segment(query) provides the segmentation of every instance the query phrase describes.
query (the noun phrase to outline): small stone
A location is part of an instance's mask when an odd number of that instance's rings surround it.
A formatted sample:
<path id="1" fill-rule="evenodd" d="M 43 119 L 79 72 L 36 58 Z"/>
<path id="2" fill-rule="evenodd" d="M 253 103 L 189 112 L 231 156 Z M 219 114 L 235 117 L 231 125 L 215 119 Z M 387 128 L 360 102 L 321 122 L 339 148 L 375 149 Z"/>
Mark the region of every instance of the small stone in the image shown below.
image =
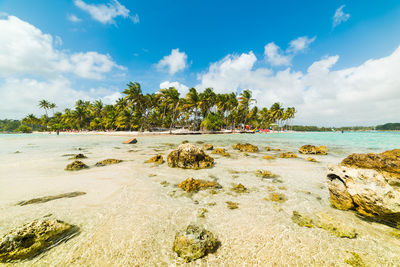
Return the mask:
<path id="1" fill-rule="evenodd" d="M 282 158 L 296 158 L 298 157 L 295 153 L 291 152 L 284 152 L 286 153 L 281 153 L 279 157 Z"/>
<path id="2" fill-rule="evenodd" d="M 283 194 L 279 193 L 270 193 L 269 198 L 270 201 L 278 202 L 279 203 L 283 203 L 287 201 L 287 197 Z"/>
<path id="3" fill-rule="evenodd" d="M 87 158 L 84 154 L 81 153 L 73 155 L 70 159 L 80 159 Z"/>
<path id="4" fill-rule="evenodd" d="M 160 154 L 157 155 L 152 157 L 148 160 L 144 162 L 147 163 L 152 163 L 159 164 L 163 164 L 164 162 L 162 155 L 158 155 Z"/>
<path id="5" fill-rule="evenodd" d="M 268 155 L 264 155 L 263 158 L 267 160 L 271 160 L 276 158 L 273 156 Z"/>
<path id="6" fill-rule="evenodd" d="M 131 138 L 123 142 L 123 144 L 136 144 L 137 143 L 137 139 L 135 138 Z"/>
<path id="7" fill-rule="evenodd" d="M 243 193 L 247 192 L 247 188 L 243 185 L 239 183 L 239 184 L 236 185 L 231 189 L 237 193 Z"/>
<path id="8" fill-rule="evenodd" d="M 205 256 L 209 253 L 213 252 L 218 246 L 218 241 L 211 232 L 199 226 L 195 225 L 189 225 L 185 230 L 177 233 L 173 245 L 173 251 L 177 253 L 177 255 L 187 262 L 190 262 L 197 259 Z"/>
<path id="9" fill-rule="evenodd" d="M 267 186 L 266 188 L 268 192 L 269 191 L 272 192 L 276 190 L 275 188 L 271 186 Z"/>
<path id="10" fill-rule="evenodd" d="M 217 148 L 211 153 L 213 154 L 217 154 L 221 155 L 225 157 L 230 157 L 230 154 L 229 153 L 224 150 L 226 149 L 221 148 Z"/>
<path id="11" fill-rule="evenodd" d="M 107 159 L 100 161 L 95 164 L 96 167 L 99 167 L 109 165 L 116 164 L 122 162 L 122 160 L 116 159 Z"/>
<path id="12" fill-rule="evenodd" d="M 300 226 L 305 227 L 312 228 L 316 227 L 315 226 L 312 219 L 307 216 L 296 211 L 293 211 L 293 214 L 291 218 L 293 222 L 294 222 Z"/>
<path id="13" fill-rule="evenodd" d="M 318 162 L 315 158 L 309 157 L 307 157 L 306 160 L 312 162 Z"/>
<path id="14" fill-rule="evenodd" d="M 242 152 L 257 152 L 259 151 L 258 147 L 249 143 L 241 144 L 242 143 L 238 143 L 234 145 L 233 144 L 233 149 L 238 150 L 240 150 Z"/>
<path id="15" fill-rule="evenodd" d="M 214 181 L 209 181 L 197 179 L 189 178 L 180 183 L 178 186 L 180 188 L 187 192 L 198 192 L 199 190 L 210 189 L 219 189 L 223 187 L 218 183 Z"/>
<path id="16" fill-rule="evenodd" d="M 207 143 L 202 146 L 202 150 L 213 150 L 213 145 L 208 143 Z"/>
<path id="17" fill-rule="evenodd" d="M 256 176 L 264 178 L 273 178 L 276 176 L 273 173 L 267 170 L 257 170 L 256 172 Z"/>
<path id="18" fill-rule="evenodd" d="M 82 162 L 78 160 L 75 160 L 75 161 L 71 163 L 66 166 L 65 170 L 72 171 L 80 170 L 90 168 L 87 165 Z"/>
<path id="19" fill-rule="evenodd" d="M 238 203 L 230 201 L 226 201 L 227 207 L 230 209 L 237 209 L 239 208 Z"/>

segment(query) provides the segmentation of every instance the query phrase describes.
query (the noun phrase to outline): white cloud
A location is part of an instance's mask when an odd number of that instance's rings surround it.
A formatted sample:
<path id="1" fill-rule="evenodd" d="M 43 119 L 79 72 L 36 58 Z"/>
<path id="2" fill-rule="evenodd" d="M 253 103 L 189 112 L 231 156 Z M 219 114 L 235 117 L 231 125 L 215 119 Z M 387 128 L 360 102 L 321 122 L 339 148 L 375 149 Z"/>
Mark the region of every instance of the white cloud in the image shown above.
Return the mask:
<path id="1" fill-rule="evenodd" d="M 310 45 L 310 44 L 314 42 L 316 38 L 315 36 L 311 38 L 310 38 L 306 36 L 298 37 L 299 38 L 292 40 L 289 44 L 288 52 L 289 51 L 295 53 L 303 51 L 307 49 Z"/>
<path id="2" fill-rule="evenodd" d="M 180 92 L 181 97 L 184 97 L 188 92 L 189 88 L 185 85 L 175 81 L 176 82 L 163 81 L 165 82 L 160 83 L 160 89 L 166 89 L 172 87 L 173 87 L 178 90 L 179 94 Z"/>
<path id="3" fill-rule="evenodd" d="M 334 15 L 333 18 L 333 27 L 335 27 L 342 23 L 347 21 L 350 17 L 350 14 L 346 13 L 345 14 L 343 10 L 345 6 L 346 5 L 342 5 L 336 10 Z"/>
<path id="4" fill-rule="evenodd" d="M 128 18 L 131 11 L 121 4 L 116 0 L 112 0 L 107 4 L 88 4 L 81 0 L 75 0 L 74 2 L 76 6 L 90 14 L 92 18 L 104 24 L 110 24 L 115 23 L 114 18 L 120 16 L 124 18 Z M 131 17 L 134 24 L 139 23 L 139 18 L 137 14 L 135 14 Z"/>
<path id="5" fill-rule="evenodd" d="M 73 14 L 71 14 L 67 16 L 67 18 L 69 21 L 77 23 L 77 22 L 81 22 L 82 20 L 75 15 Z"/>
<path id="6" fill-rule="evenodd" d="M 53 77 L 65 73 L 73 73 L 80 77 L 96 79 L 101 79 L 103 75 L 110 72 L 115 68 L 123 69 L 113 61 L 109 55 L 105 55 L 95 52 L 85 52 L 69 54 L 54 47 L 63 45 L 60 37 L 54 39 L 51 35 L 42 33 L 40 30 L 32 25 L 13 16 L 9 16 L 4 19 L 0 19 L 0 77 L 8 77 L 11 75 L 38 75 L 42 77 Z"/>
<path id="7" fill-rule="evenodd" d="M 284 54 L 281 50 L 279 46 L 278 46 L 273 42 L 267 44 L 264 48 L 264 55 L 265 55 L 268 62 L 273 66 L 285 66 L 290 65 L 291 60 L 291 56 L 285 55 Z"/>
<path id="8" fill-rule="evenodd" d="M 400 77 L 397 72 L 400 67 L 400 47 L 389 56 L 379 59 L 369 60 L 359 66 L 337 70 L 332 70 L 332 66 L 339 60 L 339 56 L 326 57 L 313 63 L 306 72 L 298 72 L 288 68 L 284 70 L 275 72 L 263 67 L 255 68 L 256 58 L 252 52 L 246 53 L 239 56 L 230 54 L 220 61 L 212 64 L 206 73 L 199 75 L 200 83 L 197 88 L 213 87 L 217 92 L 230 92 L 249 88 L 253 91 L 259 105 L 269 106 L 273 103 L 279 101 L 288 106 L 295 106 L 298 111 L 295 122 L 308 125 L 314 124 L 332 126 L 377 124 L 392 121 L 398 121 L 398 115 L 400 111 Z"/>
<path id="9" fill-rule="evenodd" d="M 179 48 L 175 49 L 172 49 L 171 54 L 167 56 L 165 56 L 159 61 L 157 65 L 156 65 L 159 70 L 167 70 L 171 76 L 172 75 L 176 73 L 176 72 L 184 70 L 187 66 L 187 56 L 185 52 L 179 52 Z"/>

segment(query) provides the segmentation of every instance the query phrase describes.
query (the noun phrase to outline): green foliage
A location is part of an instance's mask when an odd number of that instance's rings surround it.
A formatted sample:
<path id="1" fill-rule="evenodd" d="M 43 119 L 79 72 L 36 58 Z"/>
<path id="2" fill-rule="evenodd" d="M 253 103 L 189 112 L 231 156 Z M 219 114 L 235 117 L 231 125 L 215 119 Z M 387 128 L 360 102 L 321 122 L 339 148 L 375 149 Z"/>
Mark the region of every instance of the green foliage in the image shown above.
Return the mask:
<path id="1" fill-rule="evenodd" d="M 223 120 L 222 119 L 218 114 L 210 112 L 207 116 L 203 121 L 201 124 L 201 127 L 209 131 L 216 131 L 221 130 L 221 129 L 224 124 Z"/>
<path id="2" fill-rule="evenodd" d="M 15 132 L 24 133 L 32 133 L 32 128 L 28 126 L 24 125 L 22 125 L 18 127 L 15 131 Z"/>
<path id="3" fill-rule="evenodd" d="M 15 131 L 19 126 L 20 128 L 21 122 L 17 120 L 10 120 L 6 119 L 4 120 L 0 120 L 0 132 L 11 132 Z"/>
<path id="4" fill-rule="evenodd" d="M 400 123 L 387 123 L 385 124 L 376 126 L 376 130 L 400 130 Z"/>

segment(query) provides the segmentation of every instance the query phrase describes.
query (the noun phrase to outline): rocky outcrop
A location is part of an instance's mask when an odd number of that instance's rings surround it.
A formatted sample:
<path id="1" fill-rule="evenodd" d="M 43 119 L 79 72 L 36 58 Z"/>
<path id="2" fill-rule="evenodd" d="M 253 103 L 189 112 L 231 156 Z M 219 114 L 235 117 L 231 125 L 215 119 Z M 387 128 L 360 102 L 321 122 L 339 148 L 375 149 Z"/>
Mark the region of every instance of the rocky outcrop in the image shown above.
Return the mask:
<path id="1" fill-rule="evenodd" d="M 81 192 L 77 191 L 78 192 L 73 192 L 55 195 L 42 197 L 19 202 L 17 205 L 22 206 L 26 205 L 33 204 L 43 203 L 58 199 L 65 198 L 71 198 L 87 194 L 85 192 Z"/>
<path id="2" fill-rule="evenodd" d="M 214 148 L 212 144 L 207 143 L 202 146 L 202 150 L 213 150 Z"/>
<path id="3" fill-rule="evenodd" d="M 233 144 L 233 149 L 238 150 L 240 150 L 242 152 L 257 152 L 259 151 L 258 147 L 249 143 L 241 144 L 242 143 L 238 143 L 234 145 Z"/>
<path id="4" fill-rule="evenodd" d="M 96 167 L 100 167 L 104 166 L 109 165 L 120 163 L 122 162 L 122 160 L 116 159 L 106 159 L 101 161 L 100 161 L 95 164 Z"/>
<path id="5" fill-rule="evenodd" d="M 327 178 L 331 204 L 335 207 L 342 210 L 355 210 L 360 214 L 385 223 L 395 227 L 400 227 L 400 150 L 394 150 L 376 154 L 372 153 L 368 154 L 352 154 L 342 161 L 338 166 L 329 164 Z"/>
<path id="6" fill-rule="evenodd" d="M 3 263 L 19 261 L 33 258 L 46 250 L 58 244 L 62 241 L 67 240 L 79 231 L 80 228 L 58 220 L 50 219 L 48 220 L 36 220 L 13 230 L 3 236 L 0 240 L 0 262 Z"/>
<path id="7" fill-rule="evenodd" d="M 211 232 L 199 226 L 195 225 L 189 225 L 185 230 L 177 233 L 173 245 L 173 251 L 177 253 L 177 255 L 187 262 L 190 262 L 199 258 L 203 257 L 217 249 L 219 243 Z"/>
<path id="8" fill-rule="evenodd" d="M 90 168 L 87 165 L 82 162 L 78 160 L 75 160 L 75 161 L 71 163 L 66 166 L 65 170 L 69 171 L 73 171 L 85 169 Z"/>
<path id="9" fill-rule="evenodd" d="M 295 153 L 291 152 L 284 152 L 286 153 L 281 153 L 279 157 L 282 158 L 296 158 L 298 157 Z"/>
<path id="10" fill-rule="evenodd" d="M 319 147 L 312 145 L 303 145 L 303 146 L 299 148 L 299 153 L 304 154 L 310 154 L 323 155 L 327 155 L 327 150 L 326 146 L 317 146 Z"/>
<path id="11" fill-rule="evenodd" d="M 212 167 L 214 164 L 214 159 L 208 155 L 202 150 L 193 144 L 189 143 L 185 144 L 181 144 L 176 150 L 174 150 L 170 153 L 167 158 L 168 165 L 171 167 L 177 167 L 187 169 L 199 169 Z"/>
<path id="12" fill-rule="evenodd" d="M 200 190 L 209 189 L 218 189 L 223 187 L 218 183 L 214 181 L 209 181 L 197 179 L 189 178 L 180 183 L 178 186 L 180 188 L 187 192 L 196 192 Z"/>
<path id="13" fill-rule="evenodd" d="M 230 154 L 228 152 L 227 153 L 225 149 L 221 148 L 217 148 L 211 153 L 213 154 L 217 154 L 221 155 L 225 157 L 230 157 Z"/>
<path id="14" fill-rule="evenodd" d="M 157 155 L 152 157 L 148 160 L 144 162 L 146 163 L 152 163 L 159 164 L 163 164 L 164 162 L 162 155 Z"/>
<path id="15" fill-rule="evenodd" d="M 123 144 L 136 144 L 137 143 L 137 139 L 135 138 L 131 138 L 123 142 Z"/>

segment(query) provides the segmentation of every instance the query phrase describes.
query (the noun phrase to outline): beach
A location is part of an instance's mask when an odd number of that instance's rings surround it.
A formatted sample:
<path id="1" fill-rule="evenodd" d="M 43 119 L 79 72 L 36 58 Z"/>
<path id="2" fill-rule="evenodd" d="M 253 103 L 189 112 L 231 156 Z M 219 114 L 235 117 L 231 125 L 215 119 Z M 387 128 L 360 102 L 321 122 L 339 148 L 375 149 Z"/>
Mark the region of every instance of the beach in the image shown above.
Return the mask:
<path id="1" fill-rule="evenodd" d="M 120 133 L 90 134 L 62 134 L 0 135 L 0 236 L 14 228 L 39 218 L 54 218 L 76 225 L 80 228 L 79 234 L 29 261 L 19 262 L 16 266 L 165 266 L 186 264 L 172 249 L 176 233 L 192 223 L 201 225 L 213 233 L 220 242 L 220 246 L 216 251 L 187 264 L 191 266 L 227 266 L 248 265 L 271 266 L 347 266 L 345 260 L 351 258 L 355 252 L 367 266 L 396 266 L 400 260 L 400 240 L 391 235 L 392 227 L 364 220 L 351 211 L 342 211 L 331 207 L 326 179 L 327 164 L 337 164 L 351 153 L 380 152 L 395 148 L 400 140 L 400 133 L 355 132 L 351 133 L 294 133 L 199 135 L 135 134 Z M 215 160 L 215 165 L 211 168 L 197 170 L 172 168 L 166 163 L 159 165 L 143 162 L 158 154 L 165 158 L 185 140 L 201 148 L 204 143 L 210 143 L 216 148 L 224 148 L 231 156 L 226 157 L 209 153 Z M 357 238 L 341 238 L 323 229 L 302 227 L 292 221 L 293 210 L 312 216 L 321 213 L 329 214 L 333 220 L 356 230 Z M 190 195 L 176 186 L 188 177 L 216 181 L 223 187 L 215 192 L 205 189 Z M 24 200 L 76 191 L 85 192 L 85 195 L 23 206 L 15 205 Z M 307 155 L 298 154 L 298 148 L 304 144 L 327 145 L 329 155 L 312 155 L 318 162 L 306 161 Z M 76 153 L 83 153 L 87 158 L 81 160 L 90 168 L 73 172 L 64 171 L 66 165 L 72 162 L 69 158 Z M 244 153 L 233 149 L 232 145 L 239 142 L 257 145 L 260 152 Z M 96 162 L 109 158 L 122 159 L 122 163 L 101 167 L 95 167 Z M 262 157 L 267 155 L 276 156 L 289 151 L 297 153 L 298 158 L 277 158 L 268 161 Z M 267 170 L 274 174 L 274 178 L 264 178 L 256 175 L 256 170 Z M 277 202 L 270 199 L 271 192 L 285 195 L 285 201 Z M 238 193 L 231 189 L 238 184 L 246 186 L 246 192 Z M 135 144 L 121 144 L 132 135 L 139 141 Z M 238 209 L 228 209 L 226 201 L 238 203 Z M 198 216 L 201 209 L 206 209 L 204 216 Z M 266 145 L 273 150 L 266 151 Z"/>

